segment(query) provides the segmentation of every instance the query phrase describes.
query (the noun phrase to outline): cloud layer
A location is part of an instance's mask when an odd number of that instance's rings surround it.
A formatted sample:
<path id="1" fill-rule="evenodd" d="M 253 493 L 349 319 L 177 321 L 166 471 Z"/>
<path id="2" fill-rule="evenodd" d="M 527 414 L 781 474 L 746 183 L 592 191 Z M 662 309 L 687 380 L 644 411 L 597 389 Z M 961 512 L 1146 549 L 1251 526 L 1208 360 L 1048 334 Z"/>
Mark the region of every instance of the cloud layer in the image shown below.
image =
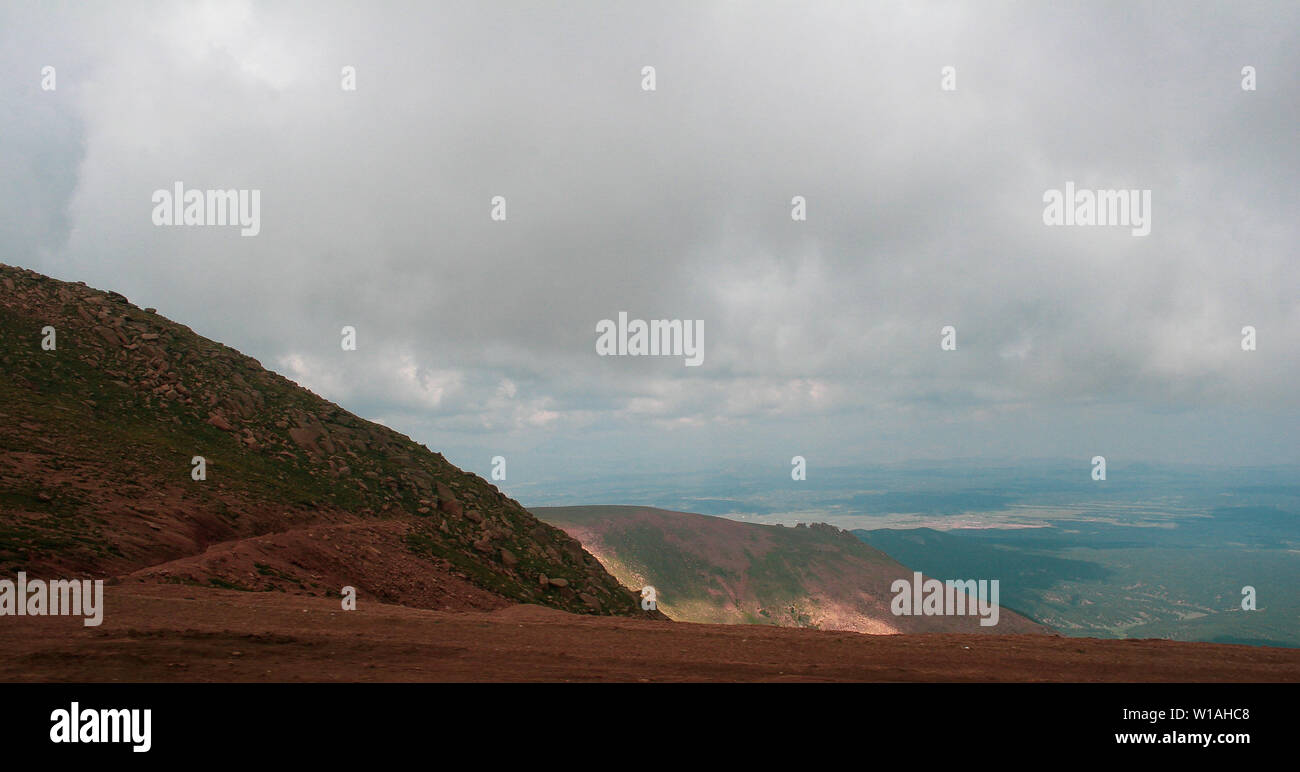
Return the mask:
<path id="1" fill-rule="evenodd" d="M 584 3 L 164 4 L 49 10 L 37 4 L 0 10 L 0 194 L 3 261 L 112 289 L 239 349 L 359 414 L 385 422 L 481 473 L 498 453 L 524 478 L 583 470 L 703 469 L 732 462 L 787 465 L 792 454 L 834 465 L 920 458 L 1054 455 L 1219 463 L 1300 463 L 1300 343 L 1296 126 L 1300 125 L 1300 9 L 1293 4 Z M 242 239 L 236 229 L 153 227 L 150 194 L 179 180 L 192 187 L 261 189 L 262 233 Z M 1041 195 L 1071 180 L 1081 187 L 1152 190 L 1152 235 L 1134 239 L 1126 228 L 1046 228 Z M 595 325 L 624 311 L 633 317 L 705 320 L 705 363 L 595 355 Z M 1240 350 L 1242 326 L 1258 328 L 1259 351 Z M 939 329 L 956 326 L 958 350 L 940 351 Z M 342 326 L 357 327 L 358 350 L 340 350 Z M 57 91 L 40 90 L 42 66 L 57 67 Z M 504 195 L 509 219 L 494 223 L 489 201 Z M 957 91 L 940 90 L 942 67 L 956 67 Z M 357 68 L 357 91 L 339 88 L 344 65 Z M 806 197 L 807 221 L 791 220 L 791 197 Z M 657 91 L 641 90 L 643 65 L 656 67 Z M 1240 70 L 1257 69 L 1257 91 L 1242 91 Z"/>

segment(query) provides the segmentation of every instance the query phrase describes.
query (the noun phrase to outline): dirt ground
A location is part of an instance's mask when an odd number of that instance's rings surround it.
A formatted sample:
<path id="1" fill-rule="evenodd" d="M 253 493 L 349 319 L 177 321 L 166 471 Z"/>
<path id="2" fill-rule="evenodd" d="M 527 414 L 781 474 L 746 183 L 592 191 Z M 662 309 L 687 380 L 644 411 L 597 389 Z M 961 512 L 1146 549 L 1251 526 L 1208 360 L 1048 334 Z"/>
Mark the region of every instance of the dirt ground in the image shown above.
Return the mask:
<path id="1" fill-rule="evenodd" d="M 494 611 L 439 612 L 385 604 L 361 598 L 355 611 L 341 611 L 340 600 L 269 592 L 245 592 L 182 586 L 125 585 L 106 587 L 104 624 L 90 628 L 74 617 L 0 617 L 0 681 L 130 682 L 251 681 L 295 682 L 408 681 L 1053 681 L 1300 682 L 1300 650 L 1153 640 L 1121 641 L 1034 635 L 987 636 L 937 634 L 884 636 L 745 625 L 713 625 L 581 616 L 534 606 L 514 606 Z"/>

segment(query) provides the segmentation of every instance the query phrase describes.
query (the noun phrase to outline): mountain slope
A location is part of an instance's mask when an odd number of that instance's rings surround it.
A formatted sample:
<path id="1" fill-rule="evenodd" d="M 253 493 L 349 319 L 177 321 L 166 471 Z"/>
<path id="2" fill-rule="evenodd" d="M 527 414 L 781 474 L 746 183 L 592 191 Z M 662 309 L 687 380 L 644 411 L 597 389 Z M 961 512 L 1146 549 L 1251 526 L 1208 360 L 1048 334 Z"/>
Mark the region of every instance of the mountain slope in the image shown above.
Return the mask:
<path id="1" fill-rule="evenodd" d="M 429 608 L 498 608 L 518 601 L 577 612 L 643 616 L 636 599 L 571 537 L 539 521 L 492 485 L 397 432 L 359 418 L 259 365 L 258 361 L 128 302 L 123 296 L 0 264 L 0 575 L 120 577 L 129 582 L 160 582 L 334 595 L 347 583 L 364 595 Z M 206 460 L 206 480 L 192 480 L 192 459 Z M 54 350 L 43 348 L 47 327 L 54 328 Z"/>
<path id="2" fill-rule="evenodd" d="M 876 633 L 947 632 L 1010 633 L 1047 633 L 1048 629 L 1004 607 L 996 626 L 981 626 L 976 616 L 896 616 L 890 610 L 893 580 L 913 579 L 912 570 L 846 532 L 825 524 L 789 528 L 738 522 L 724 518 L 638 507 L 592 506 L 533 508 L 534 514 L 572 534 L 628 587 L 655 586 L 660 609 L 671 618 L 684 621 L 769 624 Z"/>

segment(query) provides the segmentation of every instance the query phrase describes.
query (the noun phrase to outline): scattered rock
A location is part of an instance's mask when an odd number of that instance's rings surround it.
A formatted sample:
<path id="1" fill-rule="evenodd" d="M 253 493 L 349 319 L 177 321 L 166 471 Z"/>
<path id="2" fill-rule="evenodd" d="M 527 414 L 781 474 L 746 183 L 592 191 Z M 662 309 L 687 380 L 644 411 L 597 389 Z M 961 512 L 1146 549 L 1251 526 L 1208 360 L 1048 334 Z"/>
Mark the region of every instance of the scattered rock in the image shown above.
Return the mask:
<path id="1" fill-rule="evenodd" d="M 223 431 L 230 432 L 234 432 L 234 426 L 223 416 L 219 413 L 215 412 L 210 412 L 207 423 Z"/>
<path id="2" fill-rule="evenodd" d="M 102 326 L 96 326 L 93 331 L 111 345 L 120 345 L 125 342 L 119 338 L 118 332 L 108 327 Z"/>
<path id="3" fill-rule="evenodd" d="M 453 516 L 461 516 L 462 512 L 461 504 L 457 500 L 449 489 L 441 483 L 437 483 L 439 501 L 438 506 L 439 510 Z"/>

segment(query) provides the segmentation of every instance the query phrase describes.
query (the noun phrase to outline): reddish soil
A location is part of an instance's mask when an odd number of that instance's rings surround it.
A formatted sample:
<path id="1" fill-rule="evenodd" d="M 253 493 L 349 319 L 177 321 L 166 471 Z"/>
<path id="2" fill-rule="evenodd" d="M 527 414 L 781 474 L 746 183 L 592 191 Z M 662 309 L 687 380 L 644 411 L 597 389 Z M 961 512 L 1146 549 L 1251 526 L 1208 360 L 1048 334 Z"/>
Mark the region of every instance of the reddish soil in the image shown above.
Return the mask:
<path id="1" fill-rule="evenodd" d="M 576 615 L 537 606 L 512 606 L 494 611 L 434 611 L 384 604 L 362 596 L 355 611 L 343 612 L 337 599 L 271 592 L 244 592 L 193 587 L 125 584 L 105 588 L 105 623 L 92 629 L 71 617 L 6 617 L 0 621 L 0 681 L 350 681 L 1179 681 L 1300 682 L 1300 650 L 1151 640 L 1131 641 L 1067 638 L 1058 636 L 933 634 L 884 636 L 747 625 L 716 625 Z"/>
<path id="2" fill-rule="evenodd" d="M 129 584 L 174 583 L 203 586 L 218 582 L 227 589 L 270 591 L 337 597 L 342 586 L 353 586 L 362 599 L 442 611 L 493 610 L 512 605 L 510 601 L 473 584 L 444 563 L 417 556 L 402 546 L 402 538 L 411 531 L 411 523 L 404 520 L 352 523 L 320 524 L 211 545 L 204 552 L 139 570 L 122 579 Z"/>

